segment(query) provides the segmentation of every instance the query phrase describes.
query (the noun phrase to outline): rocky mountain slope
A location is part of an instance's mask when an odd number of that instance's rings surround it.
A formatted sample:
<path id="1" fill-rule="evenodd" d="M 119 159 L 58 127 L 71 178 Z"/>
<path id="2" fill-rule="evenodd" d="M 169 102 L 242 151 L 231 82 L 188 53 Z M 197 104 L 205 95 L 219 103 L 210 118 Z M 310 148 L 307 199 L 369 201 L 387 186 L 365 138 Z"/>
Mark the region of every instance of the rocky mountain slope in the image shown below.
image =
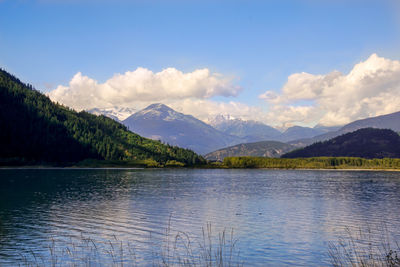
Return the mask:
<path id="1" fill-rule="evenodd" d="M 130 130 L 143 136 L 161 141 L 169 144 L 191 149 L 199 153 L 204 154 L 220 148 L 242 142 L 240 138 L 223 133 L 190 115 L 186 115 L 176 111 L 163 104 L 153 104 L 127 118 L 123 122 Z"/>

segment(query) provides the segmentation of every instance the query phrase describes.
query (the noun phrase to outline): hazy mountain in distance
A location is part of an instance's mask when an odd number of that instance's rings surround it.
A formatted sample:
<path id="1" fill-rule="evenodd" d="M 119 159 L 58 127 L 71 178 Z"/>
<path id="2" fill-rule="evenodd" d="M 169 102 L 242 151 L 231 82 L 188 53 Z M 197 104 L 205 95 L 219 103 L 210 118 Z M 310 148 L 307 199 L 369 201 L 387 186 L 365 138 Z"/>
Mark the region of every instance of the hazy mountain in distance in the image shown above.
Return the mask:
<path id="1" fill-rule="evenodd" d="M 302 138 L 310 138 L 324 133 L 326 132 L 322 130 L 317 128 L 304 127 L 300 126 L 294 126 L 289 128 L 280 135 L 279 140 L 283 142 L 285 142 Z"/>
<path id="2" fill-rule="evenodd" d="M 134 108 L 120 107 L 113 107 L 111 108 L 95 108 L 87 110 L 87 112 L 97 115 L 103 115 L 113 119 L 120 122 L 136 112 L 138 110 L 132 109 Z"/>
<path id="3" fill-rule="evenodd" d="M 318 124 L 317 125 L 313 127 L 313 128 L 318 130 L 324 133 L 332 132 L 337 131 L 341 128 L 343 127 L 343 125 L 335 126 L 326 126 Z"/>
<path id="4" fill-rule="evenodd" d="M 396 112 L 390 114 L 373 117 L 359 120 L 357 120 L 342 127 L 339 130 L 320 135 L 311 138 L 295 140 L 288 143 L 301 147 L 306 146 L 318 142 L 328 140 L 337 136 L 357 130 L 363 128 L 369 128 L 390 129 L 399 133 L 400 129 L 400 112 Z"/>
<path id="5" fill-rule="evenodd" d="M 217 130 L 211 126 L 201 121 L 190 115 L 185 115 L 174 110 L 163 104 L 153 104 L 138 112 L 130 116 L 122 122 L 125 125 L 132 131 L 148 138 L 160 140 L 169 144 L 191 149 L 198 153 L 204 154 L 227 146 L 240 143 L 242 140 L 237 137 L 228 135 Z"/>
<path id="6" fill-rule="evenodd" d="M 209 121 L 210 125 L 211 125 L 218 130 L 226 134 L 236 136 L 242 138 L 244 142 L 251 142 L 269 140 L 278 140 L 282 133 L 276 129 L 272 127 L 256 121 L 250 120 L 244 120 L 230 117 L 229 115 L 218 115 L 213 119 Z"/>
<path id="7" fill-rule="evenodd" d="M 237 145 L 225 148 L 206 154 L 205 158 L 209 160 L 218 160 L 222 161 L 225 157 L 238 156 L 246 156 L 269 157 L 279 157 L 284 154 L 297 148 L 292 145 L 276 141 L 260 141 L 262 142 L 246 143 Z"/>
<path id="8" fill-rule="evenodd" d="M 355 121 L 346 125 L 340 129 L 340 131 L 349 132 L 354 131 L 358 129 L 369 127 L 383 129 L 390 129 L 394 131 L 399 132 L 400 130 L 400 112 L 397 112 L 393 113 L 364 119 Z"/>
<path id="9" fill-rule="evenodd" d="M 315 143 L 306 147 L 293 151 L 281 156 L 284 158 L 313 157 L 351 157 L 374 158 L 400 158 L 400 137 L 398 133 L 388 129 L 364 128 L 352 132 L 341 135 L 327 141 Z"/>
<path id="10" fill-rule="evenodd" d="M 327 127 L 319 126 L 312 128 L 308 127 L 296 126 L 291 127 L 282 132 L 277 129 L 260 122 L 249 120 L 244 120 L 232 117 L 229 115 L 218 115 L 214 118 L 209 120 L 210 125 L 224 133 L 242 138 L 246 143 L 270 140 L 284 142 L 300 139 L 309 138 L 338 129 L 335 127 Z"/>

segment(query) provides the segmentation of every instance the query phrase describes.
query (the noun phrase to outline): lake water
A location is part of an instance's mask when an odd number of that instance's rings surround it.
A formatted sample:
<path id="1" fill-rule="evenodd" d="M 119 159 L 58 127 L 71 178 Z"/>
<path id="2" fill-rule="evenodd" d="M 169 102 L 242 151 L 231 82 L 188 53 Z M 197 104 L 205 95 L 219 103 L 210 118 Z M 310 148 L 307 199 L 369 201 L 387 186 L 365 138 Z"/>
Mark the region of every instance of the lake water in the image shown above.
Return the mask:
<path id="1" fill-rule="evenodd" d="M 86 258 L 86 263 L 119 264 L 144 266 L 158 264 L 175 250 L 174 243 L 178 234 L 182 239 L 174 253 L 185 253 L 184 238 L 190 238 L 194 256 L 202 243 L 202 230 L 211 225 L 211 242 L 218 245 L 218 235 L 226 231 L 228 244 L 233 229 L 234 250 L 233 261 L 238 261 L 247 266 L 280 266 L 294 264 L 298 266 L 325 266 L 330 264 L 328 253 L 329 242 L 335 241 L 346 234 L 346 229 L 377 229 L 384 223 L 388 231 L 397 237 L 400 229 L 400 172 L 280 170 L 222 170 L 148 169 L 142 170 L 122 169 L 0 169 L 0 266 L 31 263 L 48 265 L 50 261 L 57 264 L 73 264 L 77 256 Z"/>

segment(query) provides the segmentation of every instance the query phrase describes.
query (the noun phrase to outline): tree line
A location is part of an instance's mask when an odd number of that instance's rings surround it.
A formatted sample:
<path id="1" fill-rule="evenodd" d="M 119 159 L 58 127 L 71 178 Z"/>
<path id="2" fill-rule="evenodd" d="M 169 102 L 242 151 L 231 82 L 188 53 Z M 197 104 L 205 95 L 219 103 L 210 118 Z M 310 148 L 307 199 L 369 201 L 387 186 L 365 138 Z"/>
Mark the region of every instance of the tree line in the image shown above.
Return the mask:
<path id="1" fill-rule="evenodd" d="M 227 157 L 223 159 L 222 165 L 228 168 L 265 168 L 288 169 L 354 169 L 400 169 L 400 159 L 396 158 L 368 159 L 356 157 L 321 157 L 299 158 L 276 158 L 254 157 Z"/>

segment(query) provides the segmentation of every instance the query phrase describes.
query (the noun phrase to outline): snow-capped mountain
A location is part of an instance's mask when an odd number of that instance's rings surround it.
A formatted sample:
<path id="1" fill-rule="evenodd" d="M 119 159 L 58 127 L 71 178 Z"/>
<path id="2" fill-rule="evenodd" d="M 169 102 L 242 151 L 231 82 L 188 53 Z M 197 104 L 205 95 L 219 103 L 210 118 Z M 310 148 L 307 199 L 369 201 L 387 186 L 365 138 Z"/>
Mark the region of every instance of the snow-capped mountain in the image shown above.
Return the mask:
<path id="1" fill-rule="evenodd" d="M 226 123 L 227 121 L 231 121 L 236 119 L 236 118 L 228 114 L 219 114 L 214 117 L 209 117 L 207 121 L 207 123 L 214 127 L 219 127 L 217 126 Z"/>
<path id="2" fill-rule="evenodd" d="M 235 118 L 229 115 L 218 115 L 215 117 L 208 120 L 213 127 L 227 134 L 237 136 L 243 139 L 246 143 L 271 140 L 275 141 L 286 142 L 294 140 L 313 137 L 325 133 L 336 130 L 335 127 L 324 127 L 319 126 L 314 128 L 298 126 L 293 126 L 288 128 L 282 132 L 277 129 L 260 122 Z"/>
<path id="3" fill-rule="evenodd" d="M 157 139 L 169 144 L 191 149 L 198 153 L 203 154 L 228 146 L 240 143 L 242 140 L 237 137 L 222 133 L 211 126 L 201 121 L 190 115 L 186 115 L 176 111 L 163 104 L 153 104 L 139 111 L 122 121 L 130 130 L 143 136 L 148 138 Z"/>
<path id="4" fill-rule="evenodd" d="M 88 110 L 86 110 L 90 113 L 97 115 L 103 115 L 111 118 L 117 121 L 122 121 L 128 117 L 136 112 L 136 110 L 132 108 L 122 107 L 112 107 L 110 108 L 95 108 Z"/>
<path id="5" fill-rule="evenodd" d="M 283 133 L 272 127 L 256 121 L 250 120 L 244 120 L 227 115 L 218 115 L 214 118 L 209 120 L 210 124 L 215 128 L 220 131 L 224 132 L 226 134 L 237 136 L 241 138 L 246 142 L 253 142 L 269 140 L 279 140 L 279 136 Z"/>
<path id="6" fill-rule="evenodd" d="M 294 126 L 289 128 L 283 133 L 272 127 L 257 121 L 240 119 L 229 115 L 220 115 L 208 120 L 208 124 L 190 115 L 187 115 L 176 111 L 163 104 L 158 103 L 149 106 L 142 110 L 135 112 L 135 109 L 123 107 L 102 108 L 95 108 L 87 111 L 94 114 L 107 116 L 121 122 L 125 125 L 132 131 L 149 138 L 159 140 L 169 144 L 191 149 L 200 154 L 205 154 L 226 147 L 242 143 L 250 143 L 262 141 L 278 141 L 285 142 L 302 138 L 309 138 L 325 132 L 323 129 Z"/>

